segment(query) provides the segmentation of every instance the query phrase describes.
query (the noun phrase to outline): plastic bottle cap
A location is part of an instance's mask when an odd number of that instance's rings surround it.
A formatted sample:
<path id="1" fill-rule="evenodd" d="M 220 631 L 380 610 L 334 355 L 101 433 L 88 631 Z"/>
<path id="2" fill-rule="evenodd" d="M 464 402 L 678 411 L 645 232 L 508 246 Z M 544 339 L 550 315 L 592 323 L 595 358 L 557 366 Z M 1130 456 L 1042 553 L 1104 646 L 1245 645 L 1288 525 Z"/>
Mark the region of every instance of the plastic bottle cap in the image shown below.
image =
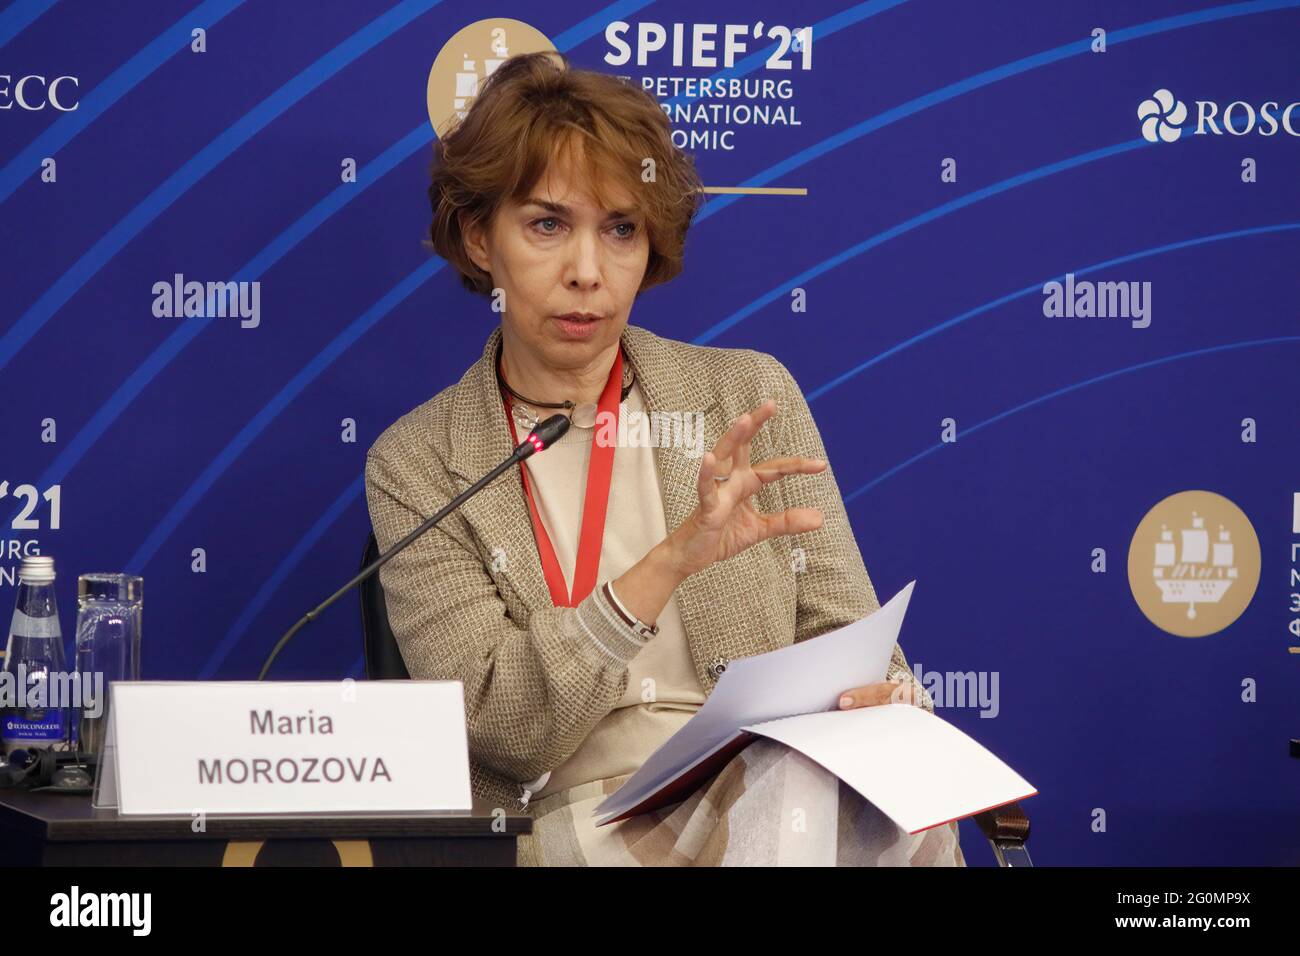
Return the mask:
<path id="1" fill-rule="evenodd" d="M 24 556 L 19 571 L 20 580 L 35 584 L 52 583 L 55 579 L 54 561 L 51 556 Z"/>

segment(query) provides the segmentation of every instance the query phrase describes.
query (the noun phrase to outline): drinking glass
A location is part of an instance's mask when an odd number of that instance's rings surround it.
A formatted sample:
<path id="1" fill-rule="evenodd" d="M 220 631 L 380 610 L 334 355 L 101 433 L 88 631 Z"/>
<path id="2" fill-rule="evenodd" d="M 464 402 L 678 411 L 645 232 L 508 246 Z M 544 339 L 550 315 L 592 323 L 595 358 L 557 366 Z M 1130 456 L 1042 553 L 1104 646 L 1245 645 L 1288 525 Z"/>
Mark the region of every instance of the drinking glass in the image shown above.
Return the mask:
<path id="1" fill-rule="evenodd" d="M 111 699 L 111 682 L 118 680 L 139 680 L 143 590 L 143 578 L 122 573 L 82 574 L 78 580 L 78 612 L 76 630 L 76 661 L 86 707 L 77 707 L 77 723 L 80 751 L 97 756 L 101 751 Z"/>

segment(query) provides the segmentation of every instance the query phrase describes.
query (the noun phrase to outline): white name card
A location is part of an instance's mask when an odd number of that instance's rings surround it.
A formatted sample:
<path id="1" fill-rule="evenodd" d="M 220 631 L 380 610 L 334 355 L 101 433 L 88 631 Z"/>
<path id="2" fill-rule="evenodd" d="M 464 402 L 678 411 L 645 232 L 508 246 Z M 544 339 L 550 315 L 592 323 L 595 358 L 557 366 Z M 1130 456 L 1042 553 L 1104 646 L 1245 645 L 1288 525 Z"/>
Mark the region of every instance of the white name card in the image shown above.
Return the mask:
<path id="1" fill-rule="evenodd" d="M 462 683 L 455 681 L 343 681 L 311 682 L 114 682 L 94 806 L 116 806 L 121 814 L 180 815 L 211 814 L 461 811 L 472 808 Z"/>

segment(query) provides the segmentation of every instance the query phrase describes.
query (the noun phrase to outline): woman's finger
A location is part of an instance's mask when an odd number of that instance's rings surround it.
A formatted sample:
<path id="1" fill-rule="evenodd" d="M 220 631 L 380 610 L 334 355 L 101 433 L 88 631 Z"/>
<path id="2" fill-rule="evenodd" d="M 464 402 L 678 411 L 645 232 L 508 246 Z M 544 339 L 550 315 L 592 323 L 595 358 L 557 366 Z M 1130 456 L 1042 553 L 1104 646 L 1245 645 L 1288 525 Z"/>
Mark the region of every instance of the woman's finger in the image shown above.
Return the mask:
<path id="1" fill-rule="evenodd" d="M 713 479 L 717 472 L 717 459 L 712 452 L 706 452 L 702 461 L 697 484 L 697 492 L 701 503 L 706 511 L 711 511 L 718 506 L 718 482 Z"/>
<path id="2" fill-rule="evenodd" d="M 725 462 L 729 460 L 734 442 L 733 433 L 738 430 L 739 420 L 732 423 L 715 444 L 711 451 L 717 462 Z"/>
<path id="3" fill-rule="evenodd" d="M 780 457 L 766 460 L 751 467 L 763 483 L 769 483 L 789 474 L 815 474 L 824 471 L 828 463 L 823 459 L 814 459 L 798 457 Z"/>
<path id="4" fill-rule="evenodd" d="M 744 433 L 737 441 L 733 451 L 732 464 L 735 469 L 746 469 L 750 467 L 751 444 L 754 437 L 762 426 L 771 418 L 775 411 L 775 402 L 771 399 L 766 399 L 756 408 L 745 416 L 748 420 L 748 425 Z"/>
<path id="5" fill-rule="evenodd" d="M 907 694 L 910 703 L 910 687 L 904 688 L 901 681 L 886 681 L 858 687 L 844 692 L 838 702 L 839 709 L 851 709 L 859 707 L 879 705 L 902 701 L 902 695 Z"/>
<path id="6" fill-rule="evenodd" d="M 735 445 L 731 461 L 732 471 L 744 471 L 750 468 L 750 443 L 756 428 L 751 417 L 748 433 L 740 438 Z"/>
<path id="7" fill-rule="evenodd" d="M 736 447 L 744 437 L 746 429 L 749 423 L 747 415 L 742 415 L 733 422 L 716 443 L 713 451 L 719 462 L 728 462 L 734 453 Z"/>
<path id="8" fill-rule="evenodd" d="M 759 514 L 760 524 L 763 530 L 764 539 L 783 535 L 800 534 L 820 529 L 824 521 L 824 516 L 819 509 L 804 507 L 793 507 L 780 512 L 768 514 Z"/>
<path id="9" fill-rule="evenodd" d="M 737 418 L 720 438 L 713 450 L 719 462 L 726 462 L 735 455 L 738 448 L 743 444 L 748 449 L 748 444 L 757 431 L 776 411 L 775 399 L 767 399 L 753 410 Z"/>
<path id="10" fill-rule="evenodd" d="M 760 427 L 776 413 L 776 405 L 775 400 L 770 398 L 765 400 L 748 413 L 753 424 L 753 431 L 756 433 Z"/>

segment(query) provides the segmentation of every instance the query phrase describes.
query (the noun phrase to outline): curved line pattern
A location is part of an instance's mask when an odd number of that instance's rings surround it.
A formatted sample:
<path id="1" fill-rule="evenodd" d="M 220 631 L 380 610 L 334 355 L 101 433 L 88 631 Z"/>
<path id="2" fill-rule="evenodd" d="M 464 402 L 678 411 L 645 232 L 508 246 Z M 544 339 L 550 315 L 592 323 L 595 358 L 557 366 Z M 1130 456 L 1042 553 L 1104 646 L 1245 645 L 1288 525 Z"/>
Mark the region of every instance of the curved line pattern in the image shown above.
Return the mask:
<path id="1" fill-rule="evenodd" d="M 142 391 L 211 322 L 199 319 L 186 322 L 168 337 L 117 389 L 78 433 L 41 478 L 40 487 L 60 482 Z M 233 278 L 254 280 L 311 232 L 320 227 L 369 185 L 384 175 L 408 156 L 434 140 L 434 133 L 429 123 L 424 121 L 361 171 L 369 178 L 362 184 L 338 188 L 274 240 Z M 554 41 L 557 49 L 567 51 L 599 30 L 610 17 L 623 17 L 648 5 L 654 0 L 622 0 L 559 35 Z M 842 12 L 815 26 L 824 36 L 890 8 L 900 5 L 909 0 L 874 0 Z M 755 68 L 766 59 L 765 49 L 739 65 L 749 64 L 742 72 Z M 268 255 L 273 248 L 282 250 L 277 256 Z M 263 263 L 260 269 L 253 269 L 256 262 Z"/>
<path id="2" fill-rule="evenodd" d="M 447 264 L 442 259 L 431 259 L 406 277 L 344 329 L 271 399 L 216 456 L 168 511 L 127 563 L 129 574 L 138 574 L 201 498 L 250 444 L 303 389 L 366 331 Z M 1132 146 L 1132 142 L 1083 154 L 1095 158 Z M 1043 168 L 1056 170 L 1073 168 L 1079 161 L 1067 160 Z M 1003 191 L 992 185 L 981 192 L 985 198 Z M 1037 178 L 1032 172 L 1005 182 L 1026 177 Z"/>
<path id="3" fill-rule="evenodd" d="M 223 638 L 212 651 L 196 679 L 203 680 L 211 679 L 220 665 L 242 636 L 253 624 L 275 593 L 291 573 L 322 537 L 331 525 L 346 512 L 356 498 L 364 492 L 364 474 L 354 479 L 345 490 L 313 524 L 308 531 L 280 561 L 272 573 L 268 576 L 231 626 Z"/>
<path id="4" fill-rule="evenodd" d="M 313 525 L 295 547 L 281 560 L 263 585 L 248 603 L 209 657 L 201 672 L 205 676 L 212 675 L 258 616 L 280 585 L 298 565 L 314 543 L 364 489 L 364 475 L 356 480 Z M 651 0 L 632 0 L 612 5 L 558 35 L 554 42 L 557 49 L 567 51 L 599 30 L 610 16 L 622 16 L 648 5 Z M 252 421 L 225 450 L 238 454 L 318 373 L 314 373 L 295 388 L 292 381 L 263 411 L 276 407 L 264 424 Z M 333 346 L 346 337 L 348 346 L 406 296 L 402 295 L 382 309 L 373 308 L 349 326 L 340 338 L 335 338 Z M 406 155 L 403 144 L 409 141 L 418 141 L 417 145 L 432 141 L 432 128 L 426 123 L 423 123 L 385 153 L 391 155 L 394 164 Z M 211 465 L 191 489 L 197 502 L 225 468 L 213 471 Z M 416 275 L 432 267 L 429 277 L 438 272 L 446 263 L 430 260 L 400 285 L 405 285 Z M 169 529 L 136 565 L 134 558 L 131 566 L 143 566 L 170 532 Z M 175 517 L 177 524 L 191 508 L 191 503 Z M 377 172 L 367 166 L 367 173 L 375 172 L 371 179 L 378 179 L 387 169 Z M 136 554 L 141 557 L 152 540 L 152 535 Z M 172 512 L 182 505 L 179 501 Z M 320 218 L 328 218 L 332 211 Z"/>
<path id="5" fill-rule="evenodd" d="M 1091 39 L 1085 38 L 988 70 L 916 98 L 846 129 L 793 155 L 744 182 L 741 186 L 761 186 L 845 144 L 925 109 L 1000 80 L 1064 59 L 1072 55 L 1089 52 Z M 1107 37 L 1108 47 L 1132 40 L 1186 27 L 1247 15 L 1300 6 L 1300 0 L 1255 0 L 1176 15 L 1110 32 Z M 745 197 L 738 193 L 712 199 L 696 218 L 701 222 Z"/>
<path id="6" fill-rule="evenodd" d="M 430 259 L 415 269 L 348 326 L 291 379 L 225 447 L 172 507 L 129 561 L 127 567 L 143 567 L 180 522 L 225 470 L 303 389 L 364 333 L 425 282 L 439 272 L 446 265 L 445 261 Z M 583 22 L 592 30 L 609 15 L 636 9 L 648 5 L 649 0 L 616 4 Z M 577 26 L 560 35 L 568 42 L 577 43 L 587 38 Z M 417 136 L 414 130 L 406 139 Z"/>
<path id="7" fill-rule="evenodd" d="M 828 392 L 838 387 L 872 366 L 906 349 L 983 313 L 1027 295 L 1039 292 L 1048 281 L 1063 279 L 1064 274 L 1057 274 L 986 303 L 936 325 L 884 351 L 809 392 L 805 398 L 810 404 Z M 1219 241 L 1300 229 L 1300 222 L 1294 222 L 1236 230 L 1158 246 L 1068 271 L 1077 276 L 1087 275 L 1114 266 L 1165 253 Z"/>
<path id="8" fill-rule="evenodd" d="M 28 26 L 51 8 L 58 0 L 17 0 L 11 6 L 0 14 L 0 49 L 4 46 Z"/>
<path id="9" fill-rule="evenodd" d="M 1222 19 L 1234 16 L 1238 16 L 1261 12 L 1269 10 L 1300 5 L 1300 0 L 1272 0 L 1272 2 L 1264 2 L 1242 3 L 1230 5 L 1225 7 L 1207 11 L 1201 11 L 1194 13 L 1175 17 L 1171 17 L 1119 31 L 1111 35 L 1111 42 L 1121 42 L 1125 39 L 1133 39 L 1140 36 L 1144 36 L 1199 23 L 1209 22 L 1213 20 Z M 150 542 L 146 540 L 146 546 L 143 546 L 137 553 L 137 558 L 142 559 L 142 563 L 147 562 L 148 558 L 156 549 L 158 545 L 154 544 L 151 551 L 147 546 Z M 1022 65 L 1020 70 L 1016 70 L 1013 72 L 1019 72 L 1024 69 L 1028 69 L 1032 66 L 1042 65 L 1039 63 L 1033 63 L 1027 66 L 1028 60 L 1016 61 Z M 945 89 L 949 90 L 950 94 L 948 98 L 959 94 L 950 87 Z M 325 353 L 320 353 L 313 362 L 314 365 L 321 357 Z M 160 545 L 161 540 L 165 540 L 165 535 L 157 541 Z M 991 82 L 994 80 L 986 78 L 984 82 Z M 438 270 L 430 270 L 430 276 Z M 282 396 L 278 396 L 274 401 L 278 401 Z M 989 74 L 980 74 L 985 78 Z M 151 535 L 151 542 L 156 535 Z M 406 279 L 404 281 L 401 285 L 406 285 Z M 1044 60 L 1041 62 L 1050 62 L 1050 60 Z M 363 316 L 356 321 L 362 321 Z M 860 132 L 855 135 L 864 135 Z M 1114 38 L 1121 37 L 1118 41 Z M 343 335 L 348 335 L 347 330 Z M 1006 75 L 1012 75 L 1009 71 Z M 777 168 L 773 166 L 773 171 Z M 1057 55 L 1056 59 L 1061 58 Z M 161 530 L 161 527 L 155 530 Z M 806 157 L 803 162 L 807 161 Z"/>
<path id="10" fill-rule="evenodd" d="M 229 654 L 270 600 L 276 590 L 298 565 L 309 549 L 309 544 L 318 540 L 328 527 L 341 516 L 353 499 L 364 493 L 365 483 L 364 476 L 346 490 L 312 526 L 274 569 L 268 578 L 240 613 L 204 665 L 200 673 L 200 679 L 210 678 Z M 906 2 L 906 0 L 879 0 L 874 3 L 859 4 L 816 25 L 815 29 L 823 36 L 846 27 Z M 602 27 L 610 14 L 615 12 L 611 8 L 588 19 L 562 34 L 555 39 L 555 48 L 564 51 L 574 46 Z M 731 70 L 725 70 L 717 75 L 740 74 L 758 68 L 767 58 L 770 47 L 741 61 Z M 136 554 L 132 566 L 143 566 L 157 549 L 147 551 L 142 547 Z M 272 400 L 280 409 L 297 394 L 299 389 L 289 395 L 282 393 Z M 225 470 L 225 466 L 214 472 L 209 481 L 199 493 L 199 498 Z M 410 133 L 408 138 L 414 137 L 429 128 L 427 124 L 422 124 Z M 355 675 L 364 665 L 364 656 L 357 661 L 352 670 Z M 355 323 L 342 333 L 355 341 L 354 331 Z M 382 318 L 383 313 L 373 316 L 365 328 Z M 185 517 L 185 511 L 175 517 L 175 524 Z M 438 272 L 445 263 L 439 263 L 430 276 Z M 43 480 L 39 485 L 43 488 L 52 482 Z M 198 481 L 203 481 L 209 475 L 205 471 Z M 431 130 L 427 139 L 432 140 L 433 136 Z M 361 328 L 357 334 L 366 330 Z M 186 507 L 187 512 L 193 505 Z M 638 8 L 646 4 L 637 4 Z M 158 543 L 165 539 L 165 534 Z M 139 557 L 139 564 L 134 563 Z"/>
<path id="11" fill-rule="evenodd" d="M 909 2 L 909 0 L 869 0 L 830 16 L 812 25 L 812 35 L 816 38 L 822 40 L 860 22 Z M 777 47 L 778 43 L 773 43 L 738 60 L 732 67 L 721 69 L 710 75 L 709 80 L 727 79 L 746 75 L 762 66 Z M 706 98 L 701 96 L 693 97 L 683 94 L 664 101 L 666 105 L 673 106 L 685 100 Z"/>
<path id="12" fill-rule="evenodd" d="M 208 317 L 183 321 L 111 395 L 72 438 L 40 478 L 38 486 L 44 488 L 61 482 L 71 470 L 153 379 L 214 320 Z M 341 208 L 359 196 L 410 153 L 413 138 L 425 143 L 424 131 L 431 129 L 427 122 L 382 154 L 359 168 L 357 182 L 350 184 L 342 184 L 280 234 L 236 272 L 231 281 L 254 281 L 264 274 Z"/>
<path id="13" fill-rule="evenodd" d="M 266 581 L 242 611 L 205 664 L 199 679 L 210 679 L 271 600 L 274 594 L 324 533 L 364 491 L 364 475 L 350 483 L 348 488 L 309 529 L 278 564 Z M 1211 242 L 1300 228 L 1300 222 L 1245 229 L 1158 246 L 1075 270 L 1075 275 L 1084 275 L 1109 266 Z M 945 322 L 878 356 L 869 362 L 821 387 L 808 397 L 810 405 L 816 394 L 821 394 L 840 384 L 867 367 L 888 357 L 915 341 L 930 337 L 964 320 L 1012 300 L 1027 290 L 1001 297 Z M 1026 287 L 1031 291 L 1042 287 L 1037 285 Z"/>
<path id="14" fill-rule="evenodd" d="M 752 315 L 764 306 L 785 296 L 793 289 L 806 283 L 873 248 L 929 222 L 1002 192 L 1010 190 L 1061 171 L 1113 155 L 1153 145 L 1144 139 L 1136 139 L 1107 147 L 1038 168 L 993 184 L 922 213 L 862 241 L 814 265 L 755 299 L 703 332 L 692 341 L 696 344 L 706 344 Z M 1225 128 L 1235 131 L 1230 121 L 1225 121 Z M 1191 142 L 1191 137 L 1176 142 Z"/>
<path id="15" fill-rule="evenodd" d="M 209 28 L 243 4 L 246 0 L 207 0 L 170 27 L 97 85 L 80 103 L 76 111 L 64 114 L 0 171 L 0 203 L 6 199 L 33 174 L 42 158 L 53 155 L 174 55 L 188 47 L 192 29 L 199 26 Z"/>
<path id="16" fill-rule="evenodd" d="M 223 649 L 215 659 L 210 659 L 207 666 L 213 671 L 219 666 L 229 652 L 242 636 L 243 630 L 237 631 L 233 629 L 227 635 L 226 639 L 222 641 Z M 140 566 L 147 562 L 152 556 L 157 546 L 161 544 L 161 540 L 165 540 L 165 538 L 179 521 L 183 519 L 185 513 L 193 507 L 193 503 L 185 509 L 185 512 L 175 515 L 175 519 L 172 523 L 172 528 L 167 530 L 152 551 L 146 551 L 143 547 L 137 554 L 136 558 L 141 560 Z M 1115 152 L 1119 152 L 1134 148 L 1139 145 L 1145 145 L 1145 141 L 1140 140 L 1133 143 L 1122 144 L 1097 151 L 1091 154 L 1084 154 L 1096 158 L 1106 155 L 1110 155 Z M 218 460 L 213 462 L 200 480 L 204 482 L 203 492 L 215 482 L 225 467 L 228 467 L 228 463 L 215 473 L 212 473 L 212 467 L 218 464 L 218 461 L 224 456 L 224 452 L 222 456 L 218 456 Z M 1060 171 L 1060 169 L 1067 168 L 1074 163 L 1067 160 L 1065 164 L 1053 164 L 1053 166 L 1042 168 L 1045 170 Z M 1029 179 L 1021 177 L 1016 177 L 1000 185 L 1004 188 L 1012 188 L 1012 184 L 1018 184 L 1017 180 L 1030 181 Z M 982 191 L 978 198 L 985 198 L 989 195 L 992 195 L 1001 190 L 996 187 L 990 187 L 986 190 Z M 307 534 L 312 535 L 319 533 L 318 529 L 323 530 L 320 526 L 320 522 L 317 522 Z M 277 572 L 281 580 L 287 575 L 289 568 L 283 568 L 283 574 L 280 574 L 282 568 L 277 568 Z M 263 605 L 269 599 L 270 594 L 262 595 L 261 602 Z M 283 396 L 283 392 L 281 395 L 277 395 L 275 401 L 278 405 Z M 251 620 L 246 611 L 244 614 L 241 614 L 241 620 L 247 617 Z M 381 316 L 375 316 L 373 320 L 377 321 Z M 173 517 L 173 513 L 169 513 L 168 519 Z M 972 197 L 968 197 L 972 201 L 976 200 Z M 1032 174 L 1026 174 L 1026 176 L 1032 176 Z M 931 218 L 936 218 L 936 216 L 931 216 Z M 194 502 L 196 505 L 197 497 Z M 255 597 L 255 602 L 258 600 Z M 1048 173 L 1042 173 L 1045 175 Z M 951 209 L 946 211 L 952 211 Z M 919 222 L 915 224 L 919 225 Z M 296 564 L 295 560 L 293 563 Z M 351 331 L 351 326 L 349 332 Z"/>
<path id="17" fill-rule="evenodd" d="M 283 408 L 292 397 L 300 392 L 305 384 L 303 377 L 304 373 L 316 369 L 323 372 L 330 362 L 321 362 L 326 354 L 337 354 L 339 342 L 346 338 L 349 344 L 357 338 L 357 327 L 362 326 L 368 328 L 379 320 L 397 304 L 391 298 L 398 287 L 408 287 L 413 277 L 425 272 L 431 277 L 441 269 L 441 263 L 438 268 L 430 269 L 418 268 L 379 300 L 389 304 L 379 312 L 377 303 L 355 320 L 336 338 L 318 354 L 279 392 L 272 398 L 266 407 L 253 418 L 226 447 L 221 450 L 195 482 L 168 512 L 146 540 L 135 553 L 128 567 L 143 567 L 153 556 L 159 546 L 192 508 L 198 499 L 214 482 L 251 440 L 256 433 L 249 430 L 256 426 L 258 432 L 265 424 L 257 425 L 257 423 L 269 423 L 266 413 L 272 408 Z M 1131 36 L 1159 33 L 1163 30 L 1174 30 L 1178 27 L 1207 21 L 1209 12 L 1202 11 L 1180 17 L 1168 17 L 1161 21 L 1157 21 L 1136 27 L 1130 27 L 1124 32 Z M 1073 160 L 1064 160 L 1060 163 L 1047 165 L 1040 169 L 1049 170 L 1040 174 L 1048 174 L 1077 165 L 1082 161 L 1089 161 L 1141 146 L 1148 144 L 1142 138 L 1090 153 L 1084 153 L 1084 157 L 1090 158 L 1077 157 Z M 1235 16 L 1242 16 L 1246 13 L 1256 13 L 1263 9 L 1272 9 L 1281 5 L 1285 7 L 1295 7 L 1300 4 L 1300 0 L 1258 0 L 1257 3 L 1234 4 L 1231 8 L 1221 8 L 1236 10 Z M 998 185 L 986 187 L 973 195 L 982 198 L 995 194 L 998 189 Z M 1023 177 L 1014 177 L 1001 184 L 1004 189 L 1011 183 L 1016 182 Z M 1037 57 L 1030 57 L 1026 60 L 1018 60 L 1018 65 L 1029 60 L 1036 60 L 1048 55 L 1041 55 Z M 842 134 L 822 141 L 826 143 L 842 139 Z M 1041 178 L 1032 172 L 1023 174 L 1024 177 Z M 974 202 L 975 198 L 966 198 L 965 205 Z M 771 168 L 788 165 L 788 160 Z M 1230 14 L 1219 12 L 1218 18 L 1222 18 Z M 981 75 L 997 74 L 997 69 L 992 71 Z M 806 150 L 796 155 L 806 155 L 810 152 Z M 857 136 L 843 140 L 848 143 Z M 953 90 L 951 85 L 943 90 Z M 1161 25 L 1159 30 L 1153 25 Z M 961 204 L 963 200 L 953 200 Z M 1079 44 L 1070 44 L 1071 48 Z M 948 204 L 954 208 L 960 207 Z M 196 492 L 200 493 L 195 497 Z"/>
<path id="18" fill-rule="evenodd" d="M 353 322 L 289 381 L 263 409 L 246 424 L 205 469 L 167 513 L 128 562 L 127 567 L 131 569 L 143 568 L 181 520 L 188 513 L 226 469 L 298 394 L 362 335 L 396 306 L 444 267 L 445 263 L 439 260 L 430 259 L 410 273 Z"/>
<path id="19" fill-rule="evenodd" d="M 1180 28 L 1228 18 L 1269 11 L 1280 8 L 1300 6 L 1300 0 L 1254 0 L 1254 2 L 1231 4 L 1223 7 L 1170 17 L 1113 32 L 1107 40 L 1110 44 L 1152 35 Z M 964 85 L 977 79 L 981 80 L 968 88 L 973 89 L 991 82 L 995 79 L 1000 78 L 1060 59 L 1068 53 L 1062 51 L 1081 52 L 1075 48 L 1080 44 L 1068 44 L 1063 47 L 1017 61 L 1009 66 L 985 72 L 969 81 L 945 87 L 928 97 L 923 97 L 898 109 L 910 108 L 910 113 L 931 104 L 915 105 L 933 97 L 942 97 L 934 102 L 952 98 L 965 90 Z M 792 168 L 810 160 L 815 149 L 815 155 L 820 155 L 835 147 L 826 145 L 833 142 L 837 145 L 856 139 L 870 130 L 863 129 L 864 126 L 889 115 L 896 111 L 891 111 L 874 119 L 849 129 L 859 131 L 845 140 L 846 131 L 792 157 L 749 180 L 750 184 L 768 181 L 764 177 L 771 178 L 768 174 L 775 170 Z M 1119 144 L 1109 149 L 1117 151 L 1134 148 L 1146 144 L 1145 139 L 1131 143 Z M 143 557 L 146 561 L 153 555 L 142 547 L 137 553 L 137 557 Z M 217 465 L 225 454 L 224 450 L 212 464 Z M 283 392 L 271 400 L 279 404 Z M 352 325 L 342 335 L 351 336 Z M 847 17 L 851 10 L 844 14 L 831 19 L 839 20 L 841 16 Z M 798 157 L 803 157 L 797 164 L 791 162 Z M 1088 49 L 1085 41 L 1081 49 Z M 228 467 L 231 461 L 227 461 L 223 467 Z M 711 206 L 717 207 L 719 203 L 713 202 Z M 1097 159 L 1101 156 L 1088 153 Z M 314 365 L 318 359 L 312 359 Z M 886 123 L 882 122 L 875 128 Z M 727 197 L 733 199 L 739 197 Z"/>
<path id="20" fill-rule="evenodd" d="M 1009 409 L 964 429 L 964 434 L 968 435 L 1011 416 L 1063 395 L 1119 376 L 1189 358 L 1243 348 L 1256 347 L 1274 344 L 1300 342 L 1300 336 L 1284 336 L 1257 340 L 1248 340 L 1194 350 L 1147 361 L 1109 372 L 1057 389 Z M 846 505 L 851 501 L 903 469 L 945 447 L 945 443 L 941 442 L 909 458 L 856 489 L 843 499 Z"/>
<path id="21" fill-rule="evenodd" d="M 706 344 L 789 291 L 890 240 L 928 223 L 988 198 L 1057 173 L 1095 161 L 1150 145 L 1145 139 L 1136 139 L 1101 148 L 1014 176 L 943 204 L 876 234 L 807 269 L 754 300 L 699 335 L 692 341 L 696 344 Z"/>
<path id="22" fill-rule="evenodd" d="M 567 52 L 603 30 L 610 18 L 623 18 L 650 5 L 655 0 L 618 0 L 575 24 L 550 40 L 558 51 Z"/>
<path id="23" fill-rule="evenodd" d="M 53 286 L 32 305 L 0 340 L 0 371 L 17 353 L 72 296 L 137 235 L 226 158 L 317 87 L 442 0 L 404 0 L 314 62 L 222 133 L 156 188 L 91 247 Z"/>
<path id="24" fill-rule="evenodd" d="M 171 54 L 163 55 L 179 30 L 186 42 L 197 17 L 204 14 L 214 23 L 245 0 L 210 0 L 162 35 L 101 85 L 93 102 L 83 102 L 78 122 L 71 122 L 76 114 L 69 114 L 0 172 L 0 203 L 28 176 L 37 158 L 57 150 L 161 64 Z M 58 283 L 39 300 L 0 341 L 0 370 L 4 367 L 25 344 L 72 295 L 158 215 L 244 142 L 304 95 L 345 67 L 354 59 L 385 38 L 386 34 L 335 66 L 241 139 L 230 144 L 224 153 L 213 157 L 208 168 L 196 169 L 197 175 L 117 243 L 111 243 L 101 261 L 87 269 L 49 302 L 43 313 L 33 314 L 59 287 Z M 442 0 L 406 0 L 352 37 L 280 89 L 192 159 L 129 214 L 128 218 L 142 212 L 142 206 L 156 198 L 161 190 L 229 137 L 231 133 L 278 97 L 289 92 L 292 85 L 308 76 L 346 46 L 391 17 L 402 19 L 390 32 L 395 32 L 412 19 L 438 4 Z M 561 34 L 556 40 L 557 48 L 566 49 L 564 43 L 576 43 L 590 35 L 610 16 L 624 16 L 648 5 L 654 0 L 621 0 Z M 395 149 L 405 146 L 410 154 L 433 140 L 433 131 L 426 121 L 383 152 L 386 157 Z M 405 16 L 398 10 L 414 4 L 417 8 L 411 16 Z M 90 252 L 94 253 L 114 234 L 111 230 Z M 72 269 L 87 266 L 87 253 Z M 23 331 L 17 327 L 28 319 L 32 327 Z M 320 220 L 319 226 L 333 214 L 335 208 Z M 69 277 L 66 273 L 59 283 L 64 284 Z"/>
<path id="25" fill-rule="evenodd" d="M 197 329 L 182 328 L 167 339 L 117 390 L 42 477 L 42 486 L 59 482 L 153 378 L 167 366 L 207 323 L 200 320 Z M 899 5 L 907 0 L 880 0 L 857 5 L 814 25 L 820 36 L 826 36 L 875 14 Z M 587 36 L 582 30 L 595 31 L 609 15 L 624 15 L 648 4 L 644 1 L 616 4 L 560 35 L 556 41 L 557 49 L 566 49 Z M 403 158 L 399 150 L 406 144 L 411 152 L 432 141 L 433 135 L 427 124 L 423 123 L 383 154 L 394 165 Z M 748 72 L 764 60 L 768 50 L 762 50 L 741 61 L 730 70 L 719 71 L 715 76 L 720 77 Z M 1169 23 L 1178 17 L 1129 28 L 1130 37 L 1154 32 L 1153 24 L 1164 24 L 1163 29 L 1173 29 L 1186 23 Z M 347 194 L 336 191 L 336 196 L 342 200 L 332 207 L 311 228 L 317 228 L 360 191 Z M 312 218 L 332 201 L 328 196 L 303 219 Z M 270 244 L 275 245 L 296 228 L 296 224 Z M 1235 16 L 1257 11 L 1253 9 L 1236 11 Z M 733 318 L 742 318 L 749 313 L 737 313 Z"/>

